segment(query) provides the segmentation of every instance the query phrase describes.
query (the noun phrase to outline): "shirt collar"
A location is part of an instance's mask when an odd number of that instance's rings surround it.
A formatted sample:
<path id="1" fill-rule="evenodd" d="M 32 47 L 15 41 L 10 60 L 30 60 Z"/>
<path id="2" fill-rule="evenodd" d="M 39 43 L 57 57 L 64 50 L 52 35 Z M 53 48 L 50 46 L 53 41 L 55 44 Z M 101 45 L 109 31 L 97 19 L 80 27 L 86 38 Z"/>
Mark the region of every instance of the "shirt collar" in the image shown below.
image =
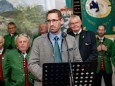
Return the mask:
<path id="1" fill-rule="evenodd" d="M 74 32 L 74 31 L 72 32 L 76 35 L 77 33 L 77 35 L 81 33 L 82 29 L 81 28 L 78 32 Z"/>
<path id="2" fill-rule="evenodd" d="M 98 38 L 103 40 L 104 39 L 104 35 L 103 37 L 99 37 L 98 35 Z"/>
<path id="3" fill-rule="evenodd" d="M 59 40 L 62 39 L 62 32 L 61 32 L 57 35 L 54 34 L 50 32 L 49 35 L 50 39 L 53 40 L 54 40 L 55 36 L 58 36 Z"/>
<path id="4" fill-rule="evenodd" d="M 25 53 L 22 53 L 22 54 L 24 57 L 25 59 L 27 55 L 26 51 Z"/>
<path id="5" fill-rule="evenodd" d="M 3 51 L 3 47 L 0 51 L 0 53 L 1 55 Z"/>
<path id="6" fill-rule="evenodd" d="M 12 36 L 10 37 L 14 36 L 14 34 L 9 34 Z"/>

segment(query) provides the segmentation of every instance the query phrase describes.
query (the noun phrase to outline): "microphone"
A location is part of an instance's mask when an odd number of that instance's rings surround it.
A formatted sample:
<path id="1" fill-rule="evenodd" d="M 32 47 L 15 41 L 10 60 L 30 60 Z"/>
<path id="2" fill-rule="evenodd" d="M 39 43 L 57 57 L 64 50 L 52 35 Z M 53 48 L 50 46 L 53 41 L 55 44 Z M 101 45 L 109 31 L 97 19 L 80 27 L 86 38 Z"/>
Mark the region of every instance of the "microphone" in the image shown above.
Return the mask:
<path id="1" fill-rule="evenodd" d="M 67 35 L 68 34 L 64 32 L 63 31 L 62 36 L 65 40 L 67 46 L 68 58 L 69 65 L 70 75 L 70 86 L 74 86 L 74 82 L 72 69 L 72 65 L 70 56 L 69 51 L 68 43 L 66 39 Z"/>
<path id="2" fill-rule="evenodd" d="M 67 37 L 67 33 L 63 32 L 62 35 L 63 38 L 66 38 Z"/>

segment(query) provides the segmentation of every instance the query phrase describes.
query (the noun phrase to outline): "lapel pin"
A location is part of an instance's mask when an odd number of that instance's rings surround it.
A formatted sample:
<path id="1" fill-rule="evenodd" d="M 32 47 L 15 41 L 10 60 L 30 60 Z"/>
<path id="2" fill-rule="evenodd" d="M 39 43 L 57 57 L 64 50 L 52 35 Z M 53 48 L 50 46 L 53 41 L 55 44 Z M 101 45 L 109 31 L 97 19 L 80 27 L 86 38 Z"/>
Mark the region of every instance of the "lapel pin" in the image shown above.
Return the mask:
<path id="1" fill-rule="evenodd" d="M 85 43 L 85 45 L 88 45 L 88 43 Z"/>
<path id="2" fill-rule="evenodd" d="M 81 37 L 84 38 L 84 36 Z"/>

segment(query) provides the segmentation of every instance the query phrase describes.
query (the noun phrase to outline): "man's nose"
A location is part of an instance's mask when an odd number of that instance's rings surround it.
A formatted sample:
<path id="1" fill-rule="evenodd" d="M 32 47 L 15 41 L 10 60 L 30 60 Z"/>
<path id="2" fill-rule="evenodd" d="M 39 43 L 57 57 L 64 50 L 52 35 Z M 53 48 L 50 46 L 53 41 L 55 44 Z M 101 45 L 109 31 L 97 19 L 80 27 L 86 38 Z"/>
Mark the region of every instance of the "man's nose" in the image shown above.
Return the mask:
<path id="1" fill-rule="evenodd" d="M 53 21 L 50 21 L 50 25 L 53 25 Z"/>
<path id="2" fill-rule="evenodd" d="M 24 44 L 24 42 L 20 43 L 23 44 Z"/>

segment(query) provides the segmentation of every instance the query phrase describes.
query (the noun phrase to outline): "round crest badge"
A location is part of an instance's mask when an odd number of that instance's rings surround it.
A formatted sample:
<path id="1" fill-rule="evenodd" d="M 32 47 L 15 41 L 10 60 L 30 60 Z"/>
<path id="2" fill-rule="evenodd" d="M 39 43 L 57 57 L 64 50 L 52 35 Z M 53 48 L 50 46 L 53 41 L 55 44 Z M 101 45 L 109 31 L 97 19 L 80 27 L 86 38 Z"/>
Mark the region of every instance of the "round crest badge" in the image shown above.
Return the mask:
<path id="1" fill-rule="evenodd" d="M 87 0 L 86 3 L 85 8 L 86 6 L 86 12 L 91 16 L 97 18 L 103 18 L 109 15 L 111 11 L 111 4 L 109 0 Z"/>

